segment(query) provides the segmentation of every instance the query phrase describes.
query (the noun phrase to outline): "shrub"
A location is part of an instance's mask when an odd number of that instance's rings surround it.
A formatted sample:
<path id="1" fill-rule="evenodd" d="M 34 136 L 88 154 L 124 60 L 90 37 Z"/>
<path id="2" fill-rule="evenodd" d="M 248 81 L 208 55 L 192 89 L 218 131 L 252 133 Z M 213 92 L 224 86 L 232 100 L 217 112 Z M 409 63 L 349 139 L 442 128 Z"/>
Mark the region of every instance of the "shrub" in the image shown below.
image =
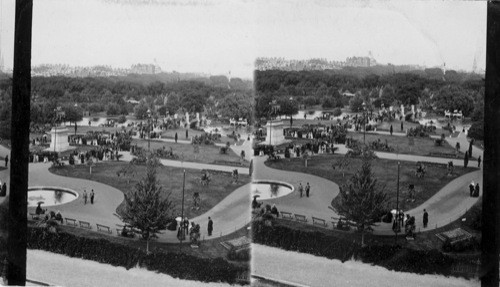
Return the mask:
<path id="1" fill-rule="evenodd" d="M 126 122 L 126 117 L 123 115 L 121 115 L 117 120 L 118 123 L 122 124 Z"/>
<path id="2" fill-rule="evenodd" d="M 340 116 L 342 113 L 341 109 L 339 108 L 335 108 L 332 113 L 333 116 L 336 117 Z"/>
<path id="3" fill-rule="evenodd" d="M 473 123 L 468 131 L 468 137 L 480 140 L 483 140 L 484 138 L 484 122 L 482 121 L 480 122 L 475 122 Z"/>
<path id="4" fill-rule="evenodd" d="M 241 250 L 236 250 L 236 248 L 232 247 L 229 251 L 227 255 L 227 259 L 233 261 L 250 261 L 251 253 L 250 255 L 251 251 L 250 248 L 246 248 Z"/>
<path id="5" fill-rule="evenodd" d="M 252 224 L 253 242 L 283 249 L 306 253 L 333 259 L 338 259 L 344 261 L 353 257 L 356 259 L 366 263 L 370 263 L 384 267 L 390 270 L 423 274 L 436 274 L 449 275 L 454 259 L 436 250 L 416 250 L 390 245 L 371 245 L 361 248 L 357 243 L 344 239 L 318 232 L 298 230 L 276 224 L 272 226 L 267 226 L 263 221 L 254 221 Z"/>
<path id="6" fill-rule="evenodd" d="M 110 264 L 114 266 L 121 266 L 129 269 L 138 265 L 148 270 L 167 274 L 175 278 L 201 281 L 206 282 L 220 282 L 235 283 L 239 274 L 246 272 L 245 268 L 235 266 L 221 258 L 212 259 L 202 258 L 180 253 L 172 253 L 156 251 L 148 255 L 144 251 L 132 247 L 111 242 L 107 240 L 82 237 L 78 237 L 64 232 L 55 234 L 46 232 L 41 228 L 30 227 L 28 230 L 28 248 L 45 250 L 50 252 L 67 255 L 73 257 L 96 261 L 101 263 Z"/>

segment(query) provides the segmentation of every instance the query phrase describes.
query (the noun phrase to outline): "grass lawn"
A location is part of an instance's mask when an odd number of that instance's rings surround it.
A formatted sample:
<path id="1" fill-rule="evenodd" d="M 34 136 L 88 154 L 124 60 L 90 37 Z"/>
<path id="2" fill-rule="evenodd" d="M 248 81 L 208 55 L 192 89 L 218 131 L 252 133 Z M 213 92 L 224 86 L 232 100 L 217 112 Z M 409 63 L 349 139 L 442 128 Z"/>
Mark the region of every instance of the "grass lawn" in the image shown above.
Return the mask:
<path id="1" fill-rule="evenodd" d="M 212 174 L 212 180 L 208 186 L 201 186 L 199 180 L 201 176 L 201 171 L 186 169 L 185 204 L 185 216 L 192 218 L 206 212 L 218 203 L 237 188 L 249 182 L 251 178 L 247 175 L 240 175 L 238 184 L 232 184 L 232 178 L 230 174 Z M 92 168 L 92 174 L 90 174 L 87 166 L 67 166 L 60 168 L 50 168 L 50 171 L 56 174 L 64 176 L 87 179 L 110 185 L 126 193 L 130 192 L 135 189 L 136 183 L 145 176 L 146 166 L 135 166 L 136 176 L 117 176 L 117 172 L 129 164 L 124 162 L 100 162 Z M 170 193 L 170 198 L 176 208 L 176 214 L 180 214 L 181 210 L 183 175 L 183 169 L 162 166 L 157 169 L 157 178 L 163 188 L 165 196 Z M 200 209 L 195 211 L 190 208 L 193 204 L 193 196 L 194 192 L 199 192 L 201 198 Z M 123 202 L 117 209 L 118 214 L 124 206 Z M 130 177 L 130 183 L 126 180 Z"/>
<path id="2" fill-rule="evenodd" d="M 434 146 L 434 139 L 430 138 L 425 138 L 415 137 L 413 146 L 409 146 L 409 138 L 401 136 L 395 136 L 375 134 L 366 133 L 366 143 L 368 144 L 379 139 L 383 144 L 387 140 L 389 146 L 394 148 L 394 153 L 398 152 L 402 154 L 406 154 L 424 156 L 432 156 L 431 153 L 442 153 L 455 154 L 455 148 L 451 146 L 446 142 L 441 146 Z M 363 143 L 363 133 L 357 132 L 348 132 L 347 138 L 352 138 L 359 141 L 361 143 Z M 464 154 L 459 152 L 458 158 L 463 158 Z"/>
<path id="3" fill-rule="evenodd" d="M 416 166 L 415 162 L 409 162 L 401 161 L 400 176 L 400 205 L 403 210 L 408 210 L 420 205 L 432 196 L 449 182 L 462 175 L 477 170 L 473 168 L 465 169 L 461 167 L 456 167 L 452 177 L 448 177 L 446 168 L 427 166 L 427 175 L 423 178 L 418 178 L 415 176 Z M 344 157 L 340 155 L 320 155 L 314 157 L 308 161 L 308 168 L 304 167 L 304 163 L 303 159 L 285 159 L 280 161 L 270 162 L 266 162 L 266 165 L 276 169 L 307 173 L 322 177 L 332 181 L 342 186 L 361 167 L 361 159 L 352 158 L 344 177 L 341 171 L 332 169 L 332 163 L 337 164 Z M 372 162 L 372 170 L 380 185 L 385 187 L 384 189 L 387 194 L 389 206 L 396 206 L 397 172 L 397 161 L 382 159 L 374 159 Z M 416 192 L 414 202 L 407 201 L 409 184 L 414 184 Z"/>
<path id="4" fill-rule="evenodd" d="M 219 154 L 220 147 L 213 145 L 199 145 L 199 153 L 194 153 L 194 145 L 189 144 L 175 143 L 151 140 L 150 145 L 150 150 L 163 149 L 164 146 L 166 150 L 172 149 L 174 154 L 179 156 L 179 160 L 183 160 L 189 162 L 196 162 L 210 164 L 231 164 L 237 166 L 249 166 L 248 162 L 241 160 L 240 156 L 235 154 L 232 150 L 229 150 L 227 154 Z M 141 140 L 133 139 L 131 144 L 139 146 L 148 149 L 148 140 Z"/>

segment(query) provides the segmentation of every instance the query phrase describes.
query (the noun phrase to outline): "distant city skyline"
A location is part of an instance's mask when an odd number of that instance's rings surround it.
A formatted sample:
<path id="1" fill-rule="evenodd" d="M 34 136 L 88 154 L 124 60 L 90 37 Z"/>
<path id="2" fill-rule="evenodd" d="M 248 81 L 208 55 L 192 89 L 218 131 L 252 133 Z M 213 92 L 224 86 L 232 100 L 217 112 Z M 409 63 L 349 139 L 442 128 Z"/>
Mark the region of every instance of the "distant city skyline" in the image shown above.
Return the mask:
<path id="1" fill-rule="evenodd" d="M 161 0 L 152 1 L 128 0 L 34 0 L 32 65 L 65 64 L 72 66 L 110 66 L 114 68 L 128 68 L 135 64 L 157 64 L 165 72 L 172 71 L 224 75 L 248 79 L 252 78 L 255 60 L 260 57 L 278 57 L 301 60 L 323 58 L 332 61 L 343 61 L 348 57 L 366 57 L 371 50 L 375 59 L 381 64 L 412 65 L 440 68 L 445 62 L 447 69 L 484 72 L 486 37 L 486 3 L 482 1 L 317 1 L 280 0 L 269 2 L 262 0 L 197 0 L 193 1 Z M 12 69 L 15 0 L 0 0 L 0 52 L 6 69 Z"/>

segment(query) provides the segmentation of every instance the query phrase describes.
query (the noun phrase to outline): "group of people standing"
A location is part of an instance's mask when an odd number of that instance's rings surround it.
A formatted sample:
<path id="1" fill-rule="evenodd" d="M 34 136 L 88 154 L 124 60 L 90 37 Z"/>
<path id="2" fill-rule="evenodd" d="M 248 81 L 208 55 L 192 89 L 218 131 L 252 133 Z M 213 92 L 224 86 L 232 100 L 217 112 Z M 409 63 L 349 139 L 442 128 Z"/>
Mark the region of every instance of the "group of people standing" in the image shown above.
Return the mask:
<path id="1" fill-rule="evenodd" d="M 479 183 L 474 184 L 474 181 L 472 181 L 469 185 L 470 197 L 479 197 L 480 187 L 479 188 Z"/>
<path id="2" fill-rule="evenodd" d="M 201 228 L 199 224 L 195 224 L 194 222 L 191 222 L 191 227 L 189 221 L 187 217 L 184 218 L 184 219 L 180 221 L 180 225 L 178 229 L 177 237 L 180 239 L 180 238 L 184 238 L 184 231 L 186 236 L 188 235 L 190 236 L 190 240 L 192 245 L 198 245 L 198 243 L 200 236 L 200 232 Z M 213 221 L 210 216 L 208 219 L 207 230 L 208 236 L 212 236 L 213 228 Z"/>
<path id="3" fill-rule="evenodd" d="M 93 188 L 90 193 L 90 196 L 88 195 L 86 190 L 84 190 L 83 195 L 84 203 L 86 206 L 89 196 L 90 198 L 90 203 L 93 204 L 94 204 L 94 200 L 95 194 Z"/>
<path id="4" fill-rule="evenodd" d="M 310 193 L 310 186 L 308 181 L 305 187 L 305 188 L 303 187 L 301 182 L 299 183 L 299 187 L 298 189 L 300 197 L 303 197 L 304 190 L 305 190 L 305 193 L 306 197 L 309 197 Z"/>

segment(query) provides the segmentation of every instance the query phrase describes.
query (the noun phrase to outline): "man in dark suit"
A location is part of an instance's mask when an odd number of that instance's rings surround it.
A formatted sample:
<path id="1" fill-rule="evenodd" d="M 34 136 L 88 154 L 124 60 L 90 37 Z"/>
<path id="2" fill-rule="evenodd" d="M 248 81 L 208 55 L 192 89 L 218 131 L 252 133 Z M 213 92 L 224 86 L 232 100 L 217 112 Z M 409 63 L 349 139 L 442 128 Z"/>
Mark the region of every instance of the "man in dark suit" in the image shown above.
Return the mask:
<path id="1" fill-rule="evenodd" d="M 426 210 L 424 208 L 423 221 L 424 228 L 427 228 L 428 220 L 428 214 Z"/>
<path id="2" fill-rule="evenodd" d="M 211 218 L 209 216 L 208 220 L 209 218 L 207 230 L 208 232 L 208 236 L 211 236 L 212 235 L 213 227 L 213 222 Z"/>

